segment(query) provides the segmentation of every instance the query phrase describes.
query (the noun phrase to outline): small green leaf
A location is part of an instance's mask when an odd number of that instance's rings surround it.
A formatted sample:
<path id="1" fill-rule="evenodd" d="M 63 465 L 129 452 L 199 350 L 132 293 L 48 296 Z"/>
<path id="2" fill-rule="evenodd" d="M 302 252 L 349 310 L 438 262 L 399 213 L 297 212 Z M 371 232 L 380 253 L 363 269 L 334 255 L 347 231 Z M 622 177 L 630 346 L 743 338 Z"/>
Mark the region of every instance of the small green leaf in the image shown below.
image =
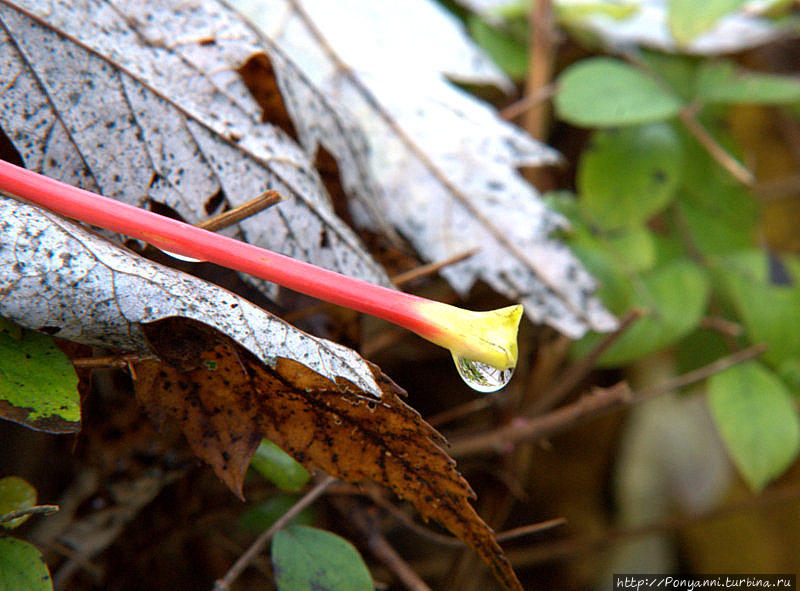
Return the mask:
<path id="1" fill-rule="evenodd" d="M 712 377 L 709 385 L 708 398 L 712 416 L 724 442 L 734 462 L 745 479 L 754 490 L 761 490 L 772 480 L 782 474 L 794 461 L 800 449 L 800 422 L 790 394 L 783 383 L 773 373 L 757 362 L 750 362 L 729 369 Z"/>
<path id="2" fill-rule="evenodd" d="M 702 65 L 698 71 L 695 84 L 695 98 L 706 103 L 741 104 L 786 104 L 800 102 L 800 79 L 796 76 L 788 76 L 756 72 L 740 69 L 732 62 L 727 60 L 720 62 L 709 62 Z"/>
<path id="3" fill-rule="evenodd" d="M 36 503 L 37 497 L 37 492 L 35 488 L 23 479 L 15 476 L 11 476 L 0 479 L 0 518 L 9 513 L 33 507 Z M 0 524 L 5 528 L 12 529 L 17 527 L 26 521 L 31 516 L 27 515 Z"/>
<path id="4" fill-rule="evenodd" d="M 32 331 L 24 331 L 21 339 L 17 340 L 7 332 L 0 330 L 0 417 L 17 422 L 34 429 L 54 433 L 73 433 L 80 430 L 80 397 L 77 390 L 78 378 L 70 361 L 55 344 L 52 337 Z"/>
<path id="5" fill-rule="evenodd" d="M 708 30 L 722 17 L 740 7 L 747 0 L 704 0 L 700 3 L 696 0 L 670 0 L 668 11 L 668 23 L 670 31 L 677 42 L 682 45 L 687 43 L 700 34 Z"/>
<path id="6" fill-rule="evenodd" d="M 49 571 L 40 552 L 32 545 L 24 541 L 11 537 L 0 538 L 0 590 L 7 591 L 52 591 L 53 587 Z"/>
<path id="7" fill-rule="evenodd" d="M 298 500 L 297 496 L 285 494 L 279 494 L 256 505 L 239 516 L 239 525 L 244 528 L 256 532 L 264 531 L 273 525 L 275 521 L 287 512 Z M 314 521 L 313 507 L 306 507 L 289 523 L 299 525 L 311 525 Z"/>
<path id="8" fill-rule="evenodd" d="M 471 36 L 510 77 L 517 80 L 525 78 L 528 66 L 528 52 L 526 44 L 512 35 L 509 31 L 504 31 L 494 27 L 475 14 L 469 14 L 467 18 L 467 25 Z"/>
<path id="9" fill-rule="evenodd" d="M 278 446 L 272 442 L 265 439 L 261 441 L 251 461 L 251 466 L 263 476 L 272 482 L 281 489 L 292 492 L 300 489 L 308 482 L 310 475 L 306 469 Z"/>
<path id="10" fill-rule="evenodd" d="M 670 125 L 659 123 L 614 130 L 595 131 L 590 147 L 582 154 L 577 173 L 577 183 L 582 202 L 594 222 L 607 229 L 637 225 L 647 220 L 667 205 L 674 196 L 680 181 L 683 162 L 683 150 L 680 138 Z"/>
<path id="11" fill-rule="evenodd" d="M 800 258 L 785 257 L 775 260 L 772 265 L 780 265 L 788 283 L 774 282 L 770 276 L 770 261 L 765 253 L 755 250 L 749 250 L 725 257 L 719 265 L 717 276 L 720 283 L 721 293 L 732 304 L 745 325 L 750 340 L 755 343 L 766 342 L 770 347 L 763 357 L 777 367 L 800 358 L 800 281 Z"/>
<path id="12" fill-rule="evenodd" d="M 676 342 L 695 328 L 703 316 L 709 292 L 709 281 L 700 267 L 686 260 L 678 260 L 652 270 L 634 281 L 627 280 L 626 286 L 618 286 L 612 306 L 604 293 L 608 286 L 603 286 L 599 293 L 610 310 L 620 316 L 633 307 L 647 309 L 650 315 L 639 320 L 614 343 L 599 360 L 599 365 L 608 367 L 624 365 Z M 577 342 L 573 348 L 573 354 L 577 356 L 585 355 L 601 337 L 596 334 L 591 334 Z M 620 295 L 625 293 L 622 289 L 627 289 L 630 296 L 624 304 Z"/>
<path id="13" fill-rule="evenodd" d="M 357 550 L 346 540 L 327 531 L 305 526 L 294 526 L 278 531 L 272 543 L 272 562 L 275 574 L 275 580 L 279 591 L 314 591 L 318 589 L 329 591 L 373 591 L 374 587 L 368 570 Z"/>
<path id="14" fill-rule="evenodd" d="M 668 119 L 677 115 L 683 106 L 683 102 L 675 93 L 659 84 L 655 79 L 634 67 L 615 59 L 598 57 L 580 61 L 566 69 L 557 80 L 558 89 L 554 101 L 559 117 L 575 125 L 589 127 L 606 127 L 638 124 Z"/>

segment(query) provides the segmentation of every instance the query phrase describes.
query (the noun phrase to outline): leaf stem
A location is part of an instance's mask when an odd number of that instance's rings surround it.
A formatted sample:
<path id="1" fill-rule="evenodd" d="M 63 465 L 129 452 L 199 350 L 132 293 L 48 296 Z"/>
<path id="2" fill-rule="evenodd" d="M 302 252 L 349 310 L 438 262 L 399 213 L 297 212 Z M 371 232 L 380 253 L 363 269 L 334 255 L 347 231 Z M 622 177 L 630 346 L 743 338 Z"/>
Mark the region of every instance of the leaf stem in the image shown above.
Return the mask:
<path id="1" fill-rule="evenodd" d="M 0 160 L 0 190 L 64 216 L 147 242 L 160 249 L 183 256 L 210 262 L 264 279 L 301 293 L 383 319 L 408 329 L 426 339 L 451 350 L 454 354 L 504 369 L 516 365 L 516 338 L 521 306 L 488 312 L 473 312 L 353 278 L 194 226 L 75 187 Z"/>

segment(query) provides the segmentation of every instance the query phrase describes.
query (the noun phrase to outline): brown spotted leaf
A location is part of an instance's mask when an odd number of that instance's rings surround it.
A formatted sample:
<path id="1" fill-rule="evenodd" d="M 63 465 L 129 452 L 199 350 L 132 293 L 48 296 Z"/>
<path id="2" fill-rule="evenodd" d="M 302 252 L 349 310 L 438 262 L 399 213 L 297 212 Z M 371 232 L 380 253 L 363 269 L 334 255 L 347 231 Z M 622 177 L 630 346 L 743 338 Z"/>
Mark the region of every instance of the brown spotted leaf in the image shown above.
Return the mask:
<path id="1" fill-rule="evenodd" d="M 308 468 L 315 467 L 350 483 L 373 481 L 393 490 L 395 494 L 412 502 L 424 517 L 437 520 L 478 551 L 507 589 L 522 589 L 492 533 L 468 502 L 473 493 L 456 469 L 453 460 L 442 450 L 442 437 L 400 399 L 401 390 L 373 365 L 373 374 L 381 390 L 380 400 L 367 396 L 342 379 L 335 383 L 292 360 L 279 358 L 273 368 L 265 365 L 237 344 L 199 324 L 166 320 L 146 326 L 145 331 L 164 363 L 147 362 L 137 365 L 137 396 L 155 418 L 177 420 L 196 454 L 208 462 L 223 481 L 241 496 L 243 476 L 261 439 L 265 437 L 276 443 Z M 204 351 L 184 349 L 188 341 Z"/>

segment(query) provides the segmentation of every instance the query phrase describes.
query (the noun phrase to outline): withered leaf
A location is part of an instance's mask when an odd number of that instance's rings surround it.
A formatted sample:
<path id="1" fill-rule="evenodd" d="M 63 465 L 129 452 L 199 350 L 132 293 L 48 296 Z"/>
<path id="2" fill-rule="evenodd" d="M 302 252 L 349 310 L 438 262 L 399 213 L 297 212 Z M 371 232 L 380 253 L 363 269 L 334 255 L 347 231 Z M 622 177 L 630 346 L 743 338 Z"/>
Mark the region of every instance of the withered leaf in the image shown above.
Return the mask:
<path id="1" fill-rule="evenodd" d="M 493 108 L 455 86 L 450 81 L 510 87 L 510 82 L 471 41 L 461 26 L 433 0 L 398 2 L 390 0 L 233 0 L 233 4 L 256 23 L 324 94 L 339 100 L 366 134 L 368 166 L 383 190 L 375 195 L 375 206 L 427 261 L 440 261 L 477 247 L 477 254 L 440 272 L 462 296 L 480 279 L 500 293 L 525 305 L 526 314 L 534 321 L 551 325 L 574 338 L 589 330 L 611 330 L 617 323 L 594 295 L 594 281 L 563 243 L 549 235 L 567 222 L 545 206 L 538 193 L 517 171 L 521 167 L 554 163 L 559 154 L 499 117 Z M 292 94 L 283 93 L 295 122 L 311 126 L 317 112 L 293 104 Z M 374 228 L 373 222 L 355 211 L 355 221 Z M 279 81 L 294 77 L 275 66 Z M 345 170 L 343 155 L 328 146 Z M 316 143 L 302 141 L 307 150 L 316 150 Z"/>
<path id="2" fill-rule="evenodd" d="M 232 230 L 246 241 L 356 277 L 389 285 L 384 272 L 367 254 L 356 236 L 335 214 L 316 169 L 303 151 L 282 129 L 262 121 L 263 114 L 236 70 L 253 55 L 263 53 L 260 40 L 236 13 L 216 2 L 69 0 L 0 2 L 0 126 L 21 156 L 27 168 L 143 208 L 152 203 L 168 206 L 189 223 L 196 223 L 224 206 L 238 206 L 270 188 L 288 198 L 281 205 L 242 222 Z M 355 195 L 369 193 L 368 176 L 355 170 L 343 178 Z M 274 295 L 276 285 L 254 279 L 269 294 Z M 320 122 L 335 115 L 316 105 Z M 306 93 L 307 102 L 317 95 Z"/>
<path id="3" fill-rule="evenodd" d="M 289 359 L 278 359 L 273 367 L 266 366 L 231 340 L 199 324 L 166 320 L 145 326 L 145 332 L 164 363 L 146 362 L 137 365 L 136 395 L 154 417 L 176 419 L 196 454 L 207 461 L 232 490 L 241 496 L 244 474 L 261 439 L 265 437 L 276 443 L 308 468 L 317 468 L 351 483 L 373 481 L 388 487 L 399 496 L 412 502 L 424 518 L 434 518 L 478 551 L 507 589 L 522 589 L 491 531 L 468 503 L 473 494 L 463 477 L 456 471 L 454 461 L 442 450 L 443 438 L 400 398 L 402 391 L 374 366 L 370 366 L 381 389 L 380 400 L 365 395 L 342 380 L 332 381 Z M 205 350 L 185 352 L 182 344 L 190 341 Z"/>

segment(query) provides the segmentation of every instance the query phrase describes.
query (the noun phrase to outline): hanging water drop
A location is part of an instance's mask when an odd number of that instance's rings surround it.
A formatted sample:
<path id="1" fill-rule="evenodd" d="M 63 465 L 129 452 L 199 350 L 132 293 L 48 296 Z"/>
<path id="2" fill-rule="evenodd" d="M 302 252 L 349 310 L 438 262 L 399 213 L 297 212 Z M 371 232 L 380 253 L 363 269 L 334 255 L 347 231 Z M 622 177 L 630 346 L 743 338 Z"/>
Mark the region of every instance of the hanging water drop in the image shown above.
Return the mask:
<path id="1" fill-rule="evenodd" d="M 466 384 L 477 391 L 487 393 L 496 391 L 504 387 L 510 380 L 514 372 L 514 368 L 499 369 L 490 365 L 452 355 L 459 374 Z"/>

